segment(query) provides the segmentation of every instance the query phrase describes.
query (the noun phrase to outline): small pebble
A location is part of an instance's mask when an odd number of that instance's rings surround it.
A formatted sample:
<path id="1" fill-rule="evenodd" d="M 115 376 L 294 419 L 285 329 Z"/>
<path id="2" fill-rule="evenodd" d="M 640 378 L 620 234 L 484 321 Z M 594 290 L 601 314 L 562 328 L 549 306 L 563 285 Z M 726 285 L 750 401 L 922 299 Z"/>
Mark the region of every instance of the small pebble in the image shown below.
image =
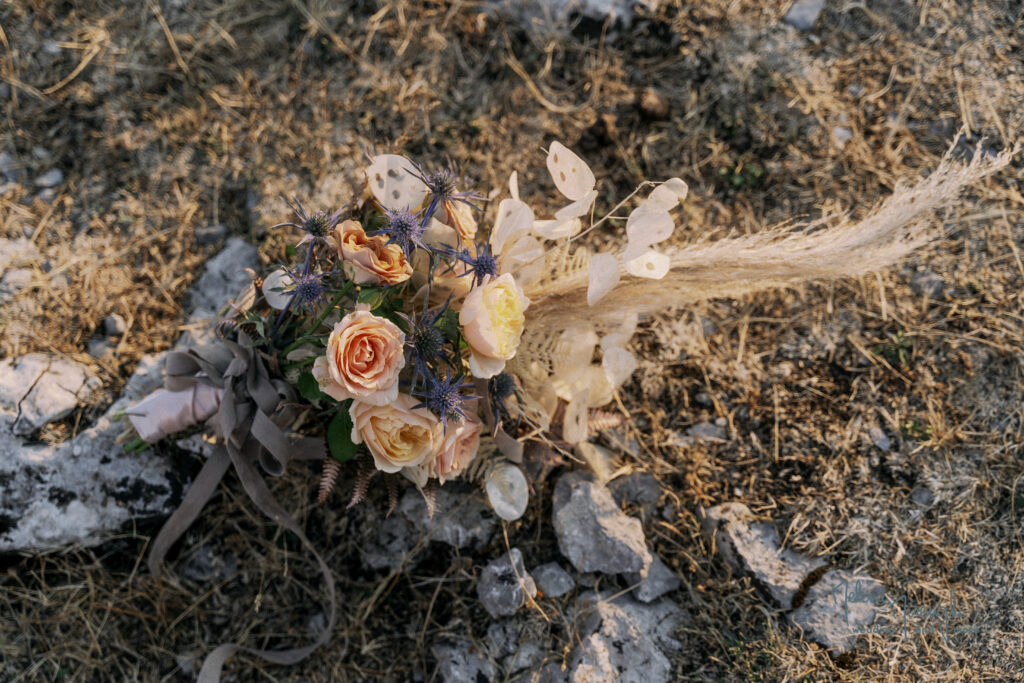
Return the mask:
<path id="1" fill-rule="evenodd" d="M 37 187 L 44 188 L 52 188 L 58 186 L 63 182 L 64 178 L 62 171 L 59 169 L 52 169 L 34 179 Z"/>
<path id="2" fill-rule="evenodd" d="M 113 314 L 104 319 L 104 330 L 107 336 L 121 336 L 127 331 L 127 324 L 124 318 L 118 314 Z"/>

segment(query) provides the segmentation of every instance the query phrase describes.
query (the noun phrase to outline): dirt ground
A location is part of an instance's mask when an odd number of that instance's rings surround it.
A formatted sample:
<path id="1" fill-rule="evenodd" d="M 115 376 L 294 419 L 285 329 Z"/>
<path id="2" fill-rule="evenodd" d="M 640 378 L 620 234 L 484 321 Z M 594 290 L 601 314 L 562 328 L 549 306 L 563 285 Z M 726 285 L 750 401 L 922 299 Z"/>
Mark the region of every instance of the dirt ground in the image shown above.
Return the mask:
<path id="1" fill-rule="evenodd" d="M 44 256 L 32 285 L 0 308 L 0 358 L 48 350 L 97 363 L 110 393 L 41 437 L 64 440 L 110 403 L 143 354 L 165 349 L 181 331 L 184 292 L 217 245 L 200 243 L 204 228 L 219 224 L 259 245 L 265 264 L 280 256 L 290 235 L 266 231 L 287 214 L 277 196 L 284 191 L 316 204 L 348 198 L 367 150 L 395 149 L 428 162 L 452 159 L 480 189 L 503 188 L 516 169 L 524 196 L 550 196 L 542 148 L 556 138 L 578 151 L 596 171 L 602 202 L 628 194 L 639 181 L 680 176 L 691 186 L 680 242 L 838 211 L 862 215 L 898 183 L 933 168 L 960 128 L 967 129 L 957 154 L 1011 145 L 1024 131 L 1024 8 L 1015 0 L 828 1 L 814 32 L 799 33 L 781 23 L 788 0 L 671 0 L 625 29 L 583 22 L 571 32 L 504 21 L 476 2 L 352 2 L 344 10 L 325 0 L 129 3 L 22 0 L 0 5 L 0 150 L 13 156 L 22 181 L 0 190 L 0 237 L 30 237 Z M 666 488 L 657 513 L 644 518 L 648 540 L 685 583 L 673 597 L 693 615 L 675 664 L 679 680 L 1024 680 L 1024 403 L 1024 196 L 1024 159 L 938 215 L 946 235 L 905 264 L 857 281 L 823 283 L 665 314 L 647 322 L 635 343 L 642 367 L 619 395 L 636 446 L 620 450 L 620 465 L 655 474 Z M 0 561 L 0 679 L 21 681 L 188 680 L 212 645 L 231 640 L 277 646 L 308 640 L 320 579 L 295 544 L 252 509 L 231 476 L 170 560 L 173 575 L 200 546 L 238 558 L 237 575 L 208 585 L 176 577 L 155 583 L 141 565 L 154 520 L 102 546 Z M 344 607 L 332 644 L 295 668 L 279 668 L 236 656 L 224 680 L 431 680 L 436 666 L 428 646 L 450 634 L 482 638 L 489 621 L 472 590 L 479 568 L 505 550 L 505 535 L 475 555 L 432 544 L 410 565 L 392 573 L 370 572 L 359 562 L 358 541 L 386 505 L 381 495 L 348 512 L 344 488 L 323 508 L 315 503 L 317 472 L 299 467 L 273 483 L 275 495 L 302 519 L 335 572 Z M 940 629 L 867 636 L 856 651 L 837 660 L 802 639 L 745 579 L 734 578 L 701 538 L 697 507 L 739 500 L 777 523 L 787 547 L 874 575 L 907 603 L 900 616 L 955 598 L 971 628 L 945 637 Z M 549 481 L 541 485 L 525 518 L 504 530 L 530 566 L 554 559 Z M 130 322 L 112 360 L 93 361 L 84 350 L 104 318 L 117 311 Z M 38 197 L 32 179 L 55 167 L 65 179 L 53 200 Z M 719 421 L 724 439 L 691 443 L 682 438 L 691 426 Z M 553 601 L 542 619 L 569 652 L 572 637 Z"/>

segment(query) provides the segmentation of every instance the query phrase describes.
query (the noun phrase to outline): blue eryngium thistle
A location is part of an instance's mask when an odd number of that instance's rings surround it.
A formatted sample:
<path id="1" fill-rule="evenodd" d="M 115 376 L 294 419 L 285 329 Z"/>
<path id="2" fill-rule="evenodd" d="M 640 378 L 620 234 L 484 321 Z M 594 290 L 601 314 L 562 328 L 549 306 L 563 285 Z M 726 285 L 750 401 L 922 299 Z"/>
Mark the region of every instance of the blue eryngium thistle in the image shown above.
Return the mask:
<path id="1" fill-rule="evenodd" d="M 388 236 L 388 244 L 396 243 L 401 247 L 407 258 L 411 259 L 412 253 L 416 246 L 427 249 L 422 240 L 424 225 L 416 214 L 406 209 L 394 210 L 384 209 L 386 223 L 379 233 Z"/>
<path id="2" fill-rule="evenodd" d="M 297 271 L 289 271 L 289 275 L 293 281 L 292 289 L 292 305 L 306 308 L 311 310 L 326 297 L 327 291 L 323 283 L 324 274 L 308 273 Z"/>
<path id="3" fill-rule="evenodd" d="M 499 424 L 506 419 L 510 418 L 510 414 L 506 404 L 507 399 L 516 393 L 517 388 L 514 377 L 508 373 L 502 372 L 488 379 L 488 394 L 496 424 Z"/>
<path id="4" fill-rule="evenodd" d="M 287 226 L 298 228 L 304 231 L 306 235 L 300 242 L 300 244 L 311 241 L 316 242 L 325 242 L 327 234 L 338 224 L 344 209 L 340 209 L 333 214 L 329 214 L 325 211 L 319 211 L 309 214 L 298 200 L 294 197 L 290 200 L 286 197 L 282 197 L 287 204 L 293 209 L 300 222 L 283 222 L 271 227 L 274 228 Z"/>
<path id="5" fill-rule="evenodd" d="M 461 202 L 472 207 L 471 199 L 481 199 L 479 194 L 473 191 L 462 192 L 458 191 L 455 173 L 449 168 L 443 167 L 432 173 L 427 173 L 421 167 L 417 166 L 415 175 L 426 185 L 430 197 L 430 201 L 423 215 L 421 222 L 422 226 L 426 227 L 438 209 L 446 202 Z"/>
<path id="6" fill-rule="evenodd" d="M 455 375 L 449 370 L 443 379 L 438 375 L 428 374 L 428 381 L 423 396 L 424 401 L 413 408 L 426 407 L 432 411 L 441 421 L 445 432 L 449 421 L 459 422 L 467 416 L 461 405 L 471 396 L 463 394 L 463 390 L 473 388 L 472 384 L 462 382 L 462 375 Z"/>
<path id="7" fill-rule="evenodd" d="M 475 246 L 476 256 L 471 255 L 468 249 L 459 249 L 452 252 L 456 259 L 463 262 L 469 267 L 468 271 L 459 277 L 472 274 L 474 286 L 481 284 L 486 276 L 497 277 L 499 268 L 497 259 L 492 253 L 488 243 Z"/>
<path id="8" fill-rule="evenodd" d="M 412 380 L 412 391 L 415 391 L 421 379 L 425 380 L 430 373 L 430 365 L 438 366 L 442 364 L 451 365 L 450 361 L 445 353 L 446 339 L 442 330 L 437 327 L 437 323 L 448 309 L 448 301 L 433 312 L 427 311 L 425 305 L 423 312 L 415 319 L 404 314 L 398 314 L 404 319 L 409 331 L 406 337 L 406 346 L 409 350 L 414 372 Z"/>

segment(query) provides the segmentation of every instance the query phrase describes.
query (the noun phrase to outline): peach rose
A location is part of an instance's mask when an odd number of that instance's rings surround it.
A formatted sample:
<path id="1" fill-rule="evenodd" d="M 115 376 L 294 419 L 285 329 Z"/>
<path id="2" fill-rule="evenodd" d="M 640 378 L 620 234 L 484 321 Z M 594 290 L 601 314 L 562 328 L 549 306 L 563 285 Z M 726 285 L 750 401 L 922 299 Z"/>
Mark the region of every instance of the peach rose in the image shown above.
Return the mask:
<path id="1" fill-rule="evenodd" d="M 410 278 L 413 272 L 399 244 L 386 244 L 386 239 L 382 236 L 368 237 L 360 224 L 353 220 L 347 220 L 335 228 L 327 237 L 329 243 L 337 252 L 351 278 L 358 284 L 397 284 Z"/>
<path id="2" fill-rule="evenodd" d="M 354 444 L 365 443 L 373 458 L 376 468 L 384 472 L 393 473 L 416 467 L 434 457 L 441 441 L 442 425 L 432 412 L 426 408 L 412 409 L 420 402 L 406 394 L 399 393 L 388 405 L 375 405 L 356 400 L 351 405 L 350 410 L 353 426 L 351 437 Z"/>
<path id="3" fill-rule="evenodd" d="M 480 436 L 484 426 L 475 414 L 468 413 L 466 418 L 457 423 L 449 421 L 447 431 L 442 433 L 442 441 L 436 456 L 431 463 L 430 474 L 438 479 L 443 484 L 446 480 L 457 477 L 476 457 L 480 444 Z"/>
<path id="4" fill-rule="evenodd" d="M 463 201 L 446 200 L 443 205 L 445 218 L 443 222 L 457 232 L 460 242 L 467 245 L 472 244 L 478 228 L 478 224 L 473 216 L 471 207 Z"/>
<path id="5" fill-rule="evenodd" d="M 398 376 L 405 364 L 403 349 L 406 336 L 395 324 L 384 318 L 373 315 L 366 304 L 357 304 L 356 310 L 348 314 L 335 325 L 329 337 L 325 356 L 318 357 L 314 363 L 312 372 L 323 392 L 340 401 L 351 398 L 373 405 L 381 405 L 394 401 L 398 393 Z"/>
<path id="6" fill-rule="evenodd" d="M 459 320 L 470 351 L 469 364 L 472 375 L 481 378 L 488 378 L 502 371 L 506 361 L 514 357 L 524 328 L 525 320 L 524 312 L 529 305 L 529 301 L 511 274 L 507 273 L 493 279 L 487 276 L 483 283 L 470 291 L 462 305 Z"/>

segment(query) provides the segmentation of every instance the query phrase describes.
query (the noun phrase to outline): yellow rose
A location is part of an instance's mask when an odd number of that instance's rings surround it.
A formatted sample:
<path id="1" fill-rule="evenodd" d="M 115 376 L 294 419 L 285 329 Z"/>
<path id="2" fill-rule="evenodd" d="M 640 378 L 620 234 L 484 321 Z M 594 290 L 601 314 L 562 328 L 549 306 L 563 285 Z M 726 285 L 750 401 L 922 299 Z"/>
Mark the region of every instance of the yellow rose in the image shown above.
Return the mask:
<path id="1" fill-rule="evenodd" d="M 347 315 L 335 325 L 329 337 L 325 356 L 317 357 L 312 372 L 322 391 L 337 400 L 356 399 L 372 404 L 383 404 L 393 401 L 398 394 L 398 376 L 405 364 L 404 350 L 405 334 L 390 320 L 373 315 L 366 304 L 357 304 L 356 310 Z"/>
<path id="2" fill-rule="evenodd" d="M 368 237 L 361 226 L 357 221 L 347 220 L 335 228 L 327 237 L 328 242 L 337 252 L 351 278 L 358 284 L 397 284 L 410 278 L 413 270 L 399 244 L 386 244 L 386 239 L 381 236 Z"/>
<path id="3" fill-rule="evenodd" d="M 470 351 L 469 365 L 472 375 L 481 378 L 488 378 L 502 371 L 506 361 L 514 357 L 524 328 L 525 320 L 524 312 L 529 305 L 529 301 L 511 274 L 507 273 L 495 279 L 486 277 L 483 283 L 470 291 L 461 308 L 459 320 Z"/>
<path id="4" fill-rule="evenodd" d="M 438 419 L 426 408 L 412 409 L 420 402 L 406 394 L 399 393 L 393 401 L 386 405 L 374 405 L 354 400 L 349 410 L 353 425 L 351 437 L 354 444 L 365 443 L 373 458 L 376 468 L 384 472 L 393 473 L 409 468 L 413 468 L 434 457 L 441 442 L 442 427 Z"/>

